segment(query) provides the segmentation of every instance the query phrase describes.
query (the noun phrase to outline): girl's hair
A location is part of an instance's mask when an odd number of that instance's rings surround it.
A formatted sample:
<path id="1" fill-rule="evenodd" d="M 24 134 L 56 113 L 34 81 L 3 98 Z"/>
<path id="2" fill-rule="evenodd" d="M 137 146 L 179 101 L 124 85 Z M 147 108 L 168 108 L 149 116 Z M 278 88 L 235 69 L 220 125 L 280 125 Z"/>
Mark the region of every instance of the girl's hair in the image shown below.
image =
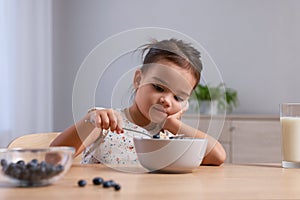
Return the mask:
<path id="1" fill-rule="evenodd" d="M 196 80 L 196 85 L 193 87 L 196 87 L 200 80 L 201 73 L 202 69 L 202 63 L 200 59 L 200 52 L 193 47 L 189 44 L 182 41 L 182 40 L 171 39 L 165 40 L 160 41 L 154 40 L 149 44 L 143 46 L 142 51 L 142 55 L 144 56 L 143 65 L 141 69 L 142 71 L 146 71 L 149 66 L 148 64 L 155 63 L 162 59 L 167 60 L 174 63 L 183 68 L 191 71 L 194 76 Z"/>

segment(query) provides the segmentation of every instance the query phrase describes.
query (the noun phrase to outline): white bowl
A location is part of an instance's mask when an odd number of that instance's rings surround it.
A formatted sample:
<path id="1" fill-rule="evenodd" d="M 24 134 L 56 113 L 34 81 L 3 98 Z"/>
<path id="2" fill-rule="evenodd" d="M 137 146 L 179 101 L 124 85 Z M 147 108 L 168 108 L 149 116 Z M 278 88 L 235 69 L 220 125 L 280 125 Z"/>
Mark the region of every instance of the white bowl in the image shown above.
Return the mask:
<path id="1" fill-rule="evenodd" d="M 22 148 L 18 148 L 8 149 L 6 148 L 0 149 L 0 180 L 2 184 L 9 186 L 29 187 L 44 186 L 51 184 L 55 182 L 61 178 L 69 169 L 72 164 L 73 156 L 75 149 L 71 147 L 52 147 L 48 148 L 32 149 Z"/>
<path id="2" fill-rule="evenodd" d="M 137 155 L 139 161 L 142 166 L 150 171 L 158 171 L 170 173 L 183 173 L 192 172 L 192 170 L 198 167 L 201 163 L 205 154 L 207 146 L 207 139 L 190 138 L 172 139 L 158 139 L 142 138 L 134 137 L 134 142 L 135 148 Z"/>

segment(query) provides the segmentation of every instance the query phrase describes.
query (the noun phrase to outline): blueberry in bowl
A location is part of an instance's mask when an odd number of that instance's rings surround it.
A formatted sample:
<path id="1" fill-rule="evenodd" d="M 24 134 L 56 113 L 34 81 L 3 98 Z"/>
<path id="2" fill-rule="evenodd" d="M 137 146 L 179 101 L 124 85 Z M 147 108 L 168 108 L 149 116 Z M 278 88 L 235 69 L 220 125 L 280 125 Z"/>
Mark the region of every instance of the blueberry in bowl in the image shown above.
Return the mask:
<path id="1" fill-rule="evenodd" d="M 32 148 L 14 148 L 10 149 L 4 148 L 0 149 L 0 180 L 1 184 L 10 186 L 25 187 L 33 187 L 44 186 L 52 184 L 62 178 L 72 165 L 73 156 L 75 149 L 71 147 L 51 147 L 47 148 L 40 148 L 36 149 Z"/>

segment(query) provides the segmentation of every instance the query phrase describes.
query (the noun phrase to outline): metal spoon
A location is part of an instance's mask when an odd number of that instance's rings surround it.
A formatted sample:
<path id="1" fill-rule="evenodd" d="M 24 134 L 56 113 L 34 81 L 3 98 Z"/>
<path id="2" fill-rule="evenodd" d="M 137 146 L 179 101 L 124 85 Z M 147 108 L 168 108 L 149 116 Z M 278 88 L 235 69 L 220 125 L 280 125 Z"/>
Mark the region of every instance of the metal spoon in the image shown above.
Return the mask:
<path id="1" fill-rule="evenodd" d="M 140 131 L 127 128 L 123 128 L 124 130 L 131 131 L 145 135 L 151 138 L 155 138 L 159 139 L 160 138 L 155 136 L 159 136 L 160 133 L 154 134 L 156 135 L 151 135 Z M 185 138 L 185 135 L 183 134 L 177 134 L 179 135 L 170 136 L 169 139 L 180 139 Z"/>
<path id="2" fill-rule="evenodd" d="M 133 129 L 128 128 L 124 127 L 126 128 L 122 128 L 125 130 L 138 133 L 141 134 L 142 134 L 151 138 L 154 137 L 152 135 L 145 133 L 144 132 Z M 94 124 L 96 122 L 92 121 L 94 120 L 88 119 L 83 122 L 88 123 Z"/>
<path id="3" fill-rule="evenodd" d="M 153 134 L 155 135 L 148 134 L 144 132 L 137 130 L 124 127 L 123 129 L 129 131 L 138 133 L 149 137 L 150 138 L 156 138 L 155 136 L 159 135 L 161 133 Z M 179 135 L 171 136 L 170 139 L 183 138 L 184 138 L 184 134 L 177 134 Z M 85 123 L 91 123 L 93 124 L 94 122 L 90 120 L 85 120 Z"/>
<path id="4" fill-rule="evenodd" d="M 145 135 L 151 138 L 154 137 L 152 135 L 145 133 L 144 132 L 133 129 L 127 128 L 122 128 L 125 130 L 129 131 L 134 132 Z"/>

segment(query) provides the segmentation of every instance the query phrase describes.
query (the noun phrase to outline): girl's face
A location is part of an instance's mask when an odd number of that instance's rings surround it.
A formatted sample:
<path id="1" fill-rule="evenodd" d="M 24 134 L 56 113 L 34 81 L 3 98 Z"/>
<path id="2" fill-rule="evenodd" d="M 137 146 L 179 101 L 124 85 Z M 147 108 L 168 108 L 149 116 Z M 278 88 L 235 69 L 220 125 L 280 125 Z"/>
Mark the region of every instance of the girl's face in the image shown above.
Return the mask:
<path id="1" fill-rule="evenodd" d="M 152 122 L 156 123 L 163 122 L 167 117 L 176 113 L 185 108 L 189 97 L 192 92 L 194 85 L 197 85 L 196 80 L 192 73 L 188 70 L 180 67 L 174 63 L 167 60 L 160 60 L 159 62 L 150 64 L 152 65 L 144 72 L 140 70 L 136 71 L 134 79 L 134 86 L 136 90 L 136 94 L 133 107 L 133 113 L 131 113 L 134 120 L 138 125 L 144 126 Z"/>

